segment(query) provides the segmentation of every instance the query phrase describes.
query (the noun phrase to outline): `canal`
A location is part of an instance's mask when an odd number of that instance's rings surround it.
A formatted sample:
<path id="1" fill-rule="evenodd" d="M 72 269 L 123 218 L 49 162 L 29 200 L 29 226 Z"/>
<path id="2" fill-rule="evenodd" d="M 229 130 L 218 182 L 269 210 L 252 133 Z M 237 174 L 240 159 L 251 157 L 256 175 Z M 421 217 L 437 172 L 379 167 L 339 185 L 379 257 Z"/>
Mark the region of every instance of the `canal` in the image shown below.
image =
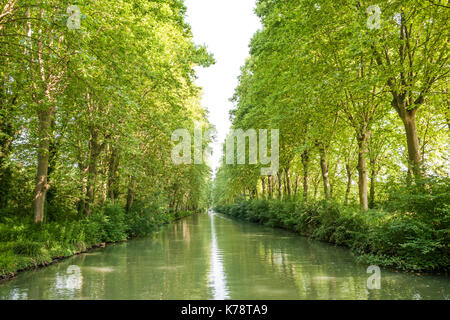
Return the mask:
<path id="1" fill-rule="evenodd" d="M 367 265 L 357 264 L 348 249 L 310 240 L 290 232 L 235 220 L 222 215 L 212 213 L 189 217 L 164 227 L 157 233 L 150 237 L 116 244 L 73 257 L 45 268 L 24 272 L 11 281 L 0 282 L 0 299 L 450 299 L 450 277 L 443 275 L 422 275 L 381 270 L 381 290 L 367 290 Z"/>

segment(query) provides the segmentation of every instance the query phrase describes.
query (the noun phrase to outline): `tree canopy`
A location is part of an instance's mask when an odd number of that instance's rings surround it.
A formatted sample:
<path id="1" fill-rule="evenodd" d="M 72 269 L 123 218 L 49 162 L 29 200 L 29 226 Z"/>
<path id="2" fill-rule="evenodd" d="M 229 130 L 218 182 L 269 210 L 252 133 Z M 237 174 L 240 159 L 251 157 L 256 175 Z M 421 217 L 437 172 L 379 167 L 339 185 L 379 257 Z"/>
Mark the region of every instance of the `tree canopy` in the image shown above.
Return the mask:
<path id="1" fill-rule="evenodd" d="M 368 1 L 301 0 L 297 1 L 259 0 L 255 11 L 262 23 L 262 29 L 254 35 L 250 45 L 250 56 L 243 67 L 234 96 L 235 108 L 230 113 L 234 128 L 280 128 L 280 170 L 276 176 L 259 176 L 257 166 L 222 165 L 218 172 L 214 188 L 215 203 L 227 203 L 243 197 L 266 197 L 294 198 L 303 200 L 324 198 L 350 204 L 357 199 L 363 211 L 385 200 L 388 188 L 393 182 L 410 184 L 427 176 L 448 177 L 448 132 L 449 128 L 447 86 L 450 69 L 448 43 L 449 9 L 440 2 L 418 1 L 388 1 L 379 3 Z"/>
<path id="2" fill-rule="evenodd" d="M 17 207 L 27 210 L 33 208 L 35 223 L 44 221 L 46 212 L 60 211 L 61 207 L 78 209 L 79 214 L 90 215 L 92 208 L 110 201 L 124 204 L 129 211 L 136 199 L 156 202 L 168 210 L 188 210 L 207 206 L 210 169 L 205 165 L 190 165 L 176 166 L 171 162 L 172 132 L 179 128 L 193 128 L 194 121 L 199 122 L 205 130 L 211 127 L 199 102 L 200 90 L 195 84 L 194 66 L 208 66 L 215 61 L 205 47 L 194 44 L 190 27 L 185 21 L 186 8 L 181 0 L 62 1 L 58 0 L 26 1 L 1 0 L 0 5 L 0 201 L 2 207 Z"/>

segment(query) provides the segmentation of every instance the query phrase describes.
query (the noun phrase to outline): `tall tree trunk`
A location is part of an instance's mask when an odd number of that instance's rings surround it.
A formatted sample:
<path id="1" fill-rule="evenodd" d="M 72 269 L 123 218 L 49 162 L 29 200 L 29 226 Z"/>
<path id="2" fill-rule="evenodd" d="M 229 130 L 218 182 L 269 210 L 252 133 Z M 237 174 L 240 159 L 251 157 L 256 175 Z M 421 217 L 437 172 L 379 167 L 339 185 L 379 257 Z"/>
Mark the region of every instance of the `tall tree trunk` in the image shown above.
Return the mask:
<path id="1" fill-rule="evenodd" d="M 334 193 L 334 184 L 331 178 L 330 181 L 330 199 L 332 199 L 334 194 L 333 191 Z"/>
<path id="2" fill-rule="evenodd" d="M 52 185 L 52 180 L 54 171 L 56 170 L 58 155 L 58 151 L 59 145 L 56 139 L 51 139 L 49 147 L 49 158 L 48 173 L 47 180 L 49 185 Z M 54 199 L 56 195 L 56 191 L 54 186 L 48 190 L 46 196 L 46 202 L 47 204 L 51 204 Z M 56 126 L 55 119 L 53 119 L 52 118 L 50 131 L 55 133 L 56 129 Z"/>
<path id="3" fill-rule="evenodd" d="M 366 156 L 367 150 L 367 143 L 368 133 L 366 132 L 362 134 L 359 134 L 357 138 L 358 142 L 358 174 L 359 178 L 358 183 L 359 192 L 360 206 L 363 211 L 368 211 L 368 195 L 367 172 Z"/>
<path id="4" fill-rule="evenodd" d="M 369 208 L 371 208 L 371 209 L 375 207 L 375 195 L 376 189 L 375 191 L 376 184 L 376 180 L 378 173 L 377 165 L 377 161 L 375 158 L 370 160 L 371 165 L 370 184 L 369 203 Z"/>
<path id="5" fill-rule="evenodd" d="M 303 168 L 303 198 L 305 202 L 308 200 L 309 184 L 309 153 L 306 149 L 302 154 L 301 156 Z"/>
<path id="6" fill-rule="evenodd" d="M 85 207 L 85 214 L 89 216 L 92 211 L 92 205 L 94 204 L 95 194 L 95 186 L 97 175 L 97 165 L 98 159 L 105 144 L 100 144 L 98 141 L 98 133 L 96 128 L 91 127 L 90 132 L 91 130 L 90 148 L 89 165 L 87 178 L 86 199 L 87 199 Z"/>
<path id="7" fill-rule="evenodd" d="M 289 168 L 285 168 L 286 184 L 288 197 L 291 198 L 292 194 L 291 180 L 290 177 L 290 170 Z"/>
<path id="8" fill-rule="evenodd" d="M 262 186 L 262 198 L 265 199 L 266 197 L 266 178 L 264 177 L 261 178 Z"/>
<path id="9" fill-rule="evenodd" d="M 297 197 L 298 191 L 299 180 L 299 176 L 297 174 L 296 176 L 295 182 L 295 186 L 294 193 L 295 197 Z"/>
<path id="10" fill-rule="evenodd" d="M 119 155 L 117 148 L 113 147 L 111 153 L 109 161 L 108 170 L 107 194 L 109 199 L 114 201 L 118 196 L 119 195 L 118 180 Z"/>
<path id="11" fill-rule="evenodd" d="M 348 205 L 349 201 L 349 196 L 351 191 L 352 179 L 352 175 L 353 173 L 350 165 L 348 164 L 346 164 L 347 182 L 347 188 L 346 190 L 344 204 L 347 205 Z"/>
<path id="12" fill-rule="evenodd" d="M 319 148 L 320 157 L 320 161 L 322 176 L 323 185 L 324 189 L 324 195 L 325 199 L 329 200 L 331 195 L 330 190 L 329 172 L 328 169 L 327 158 L 325 149 L 322 147 Z"/>
<path id="13" fill-rule="evenodd" d="M 42 39 L 43 30 L 39 28 L 38 32 L 37 53 L 37 58 L 39 69 L 40 80 L 45 86 L 44 98 L 39 99 L 37 94 L 33 94 L 33 89 L 37 90 L 37 86 L 33 82 L 32 96 L 39 106 L 37 112 L 39 126 L 38 131 L 38 138 L 39 140 L 37 153 L 38 157 L 36 180 L 35 184 L 33 201 L 34 223 L 42 223 L 44 220 L 44 213 L 46 197 L 47 192 L 50 187 L 48 180 L 48 174 L 50 145 L 52 138 L 51 125 L 56 113 L 56 108 L 52 97 L 52 93 L 55 89 L 56 85 L 59 81 L 61 74 L 57 76 L 53 74 L 47 74 L 43 58 L 43 51 L 44 45 Z M 34 81 L 33 65 L 30 66 L 31 77 Z M 28 24 L 28 34 L 32 34 L 31 24 Z M 42 19 L 44 12 L 42 8 L 40 11 L 40 18 Z M 26 15 L 30 17 L 30 12 L 28 8 Z M 45 106 L 46 103 L 50 106 Z"/>
<path id="14" fill-rule="evenodd" d="M 268 177 L 268 184 L 269 198 L 272 199 L 273 197 L 273 176 L 271 175 L 269 176 Z"/>
<path id="15" fill-rule="evenodd" d="M 279 199 L 282 199 L 282 178 L 281 176 L 282 172 L 280 169 L 277 174 L 278 182 L 278 195 Z"/>
<path id="16" fill-rule="evenodd" d="M 44 220 L 44 211 L 46 196 L 46 194 L 49 188 L 48 179 L 49 151 L 51 136 L 50 128 L 52 119 L 54 114 L 54 108 L 47 108 L 38 112 L 39 124 L 39 137 L 38 160 L 37 171 L 33 202 L 34 220 L 35 223 L 42 223 Z"/>
<path id="17" fill-rule="evenodd" d="M 96 164 L 96 157 L 91 155 L 91 159 L 90 164 L 88 170 L 88 174 L 86 192 L 85 213 L 88 217 L 92 212 L 92 207 L 94 202 L 95 192 L 95 183 L 97 171 Z"/>
<path id="18" fill-rule="evenodd" d="M 409 163 L 408 161 L 409 174 L 410 176 L 414 175 L 415 177 L 419 178 L 423 175 L 422 168 L 422 156 L 421 154 L 415 119 L 416 112 L 417 108 L 412 110 L 403 112 L 401 117 L 404 124 L 406 134 L 407 142 L 408 153 Z"/>

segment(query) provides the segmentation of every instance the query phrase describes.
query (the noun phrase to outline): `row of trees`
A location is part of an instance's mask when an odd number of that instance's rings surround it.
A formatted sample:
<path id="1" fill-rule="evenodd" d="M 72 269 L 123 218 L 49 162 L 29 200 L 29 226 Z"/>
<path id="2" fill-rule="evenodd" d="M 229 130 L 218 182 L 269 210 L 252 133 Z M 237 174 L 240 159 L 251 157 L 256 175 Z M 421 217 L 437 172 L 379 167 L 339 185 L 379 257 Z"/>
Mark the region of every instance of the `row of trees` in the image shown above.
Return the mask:
<path id="1" fill-rule="evenodd" d="M 121 201 L 129 211 L 135 199 L 155 201 L 171 210 L 194 209 L 208 204 L 209 167 L 205 166 L 175 166 L 171 160 L 172 141 L 171 134 L 175 129 L 193 127 L 193 121 L 199 122 L 207 129 L 206 111 L 199 106 L 199 88 L 193 82 L 195 65 L 208 66 L 214 61 L 205 48 L 193 44 L 190 28 L 184 21 L 186 10 L 181 0 L 104 0 L 100 1 L 28 0 L 1 0 L 0 8 L 0 208 L 33 209 L 35 223 L 43 222 L 47 208 L 77 208 L 80 213 L 89 215 L 94 207 L 108 201 Z"/>
<path id="2" fill-rule="evenodd" d="M 257 166 L 222 166 L 217 173 L 214 196 L 217 203 L 230 202 L 241 196 L 301 196 L 305 201 L 312 197 L 338 200 L 348 204 L 358 196 L 362 210 L 375 206 L 377 198 L 383 199 L 388 183 L 405 181 L 410 184 L 428 175 L 448 176 L 448 133 L 450 129 L 450 112 L 447 93 L 448 77 L 450 73 L 448 44 L 449 8 L 444 1 L 395 0 L 382 2 L 366 1 L 300 0 L 296 1 L 258 0 L 256 11 L 264 27 L 251 40 L 251 55 L 242 69 L 240 81 L 233 98 L 236 107 L 231 113 L 234 128 L 280 128 L 280 170 L 276 176 L 261 177 Z M 376 4 L 381 12 L 380 16 L 369 9 Z M 353 188 L 357 179 L 357 193 Z"/>

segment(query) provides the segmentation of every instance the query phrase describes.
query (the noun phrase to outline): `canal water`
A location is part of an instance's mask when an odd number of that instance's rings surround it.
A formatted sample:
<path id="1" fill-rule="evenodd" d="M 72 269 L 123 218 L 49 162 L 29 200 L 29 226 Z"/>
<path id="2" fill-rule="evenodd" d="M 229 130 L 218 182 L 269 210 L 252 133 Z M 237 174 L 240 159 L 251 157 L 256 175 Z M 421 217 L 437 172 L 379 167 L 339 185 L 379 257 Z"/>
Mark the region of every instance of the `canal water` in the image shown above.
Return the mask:
<path id="1" fill-rule="evenodd" d="M 367 273 L 367 265 L 357 264 L 348 249 L 310 240 L 290 232 L 235 220 L 222 215 L 212 213 L 189 217 L 165 227 L 151 237 L 120 243 L 73 257 L 48 267 L 23 273 L 13 280 L 0 283 L 0 299 L 298 299 L 450 299 L 450 277 L 443 275 L 422 275 L 394 272 L 381 269 L 381 289 L 369 290 L 366 283 L 371 274 Z"/>

